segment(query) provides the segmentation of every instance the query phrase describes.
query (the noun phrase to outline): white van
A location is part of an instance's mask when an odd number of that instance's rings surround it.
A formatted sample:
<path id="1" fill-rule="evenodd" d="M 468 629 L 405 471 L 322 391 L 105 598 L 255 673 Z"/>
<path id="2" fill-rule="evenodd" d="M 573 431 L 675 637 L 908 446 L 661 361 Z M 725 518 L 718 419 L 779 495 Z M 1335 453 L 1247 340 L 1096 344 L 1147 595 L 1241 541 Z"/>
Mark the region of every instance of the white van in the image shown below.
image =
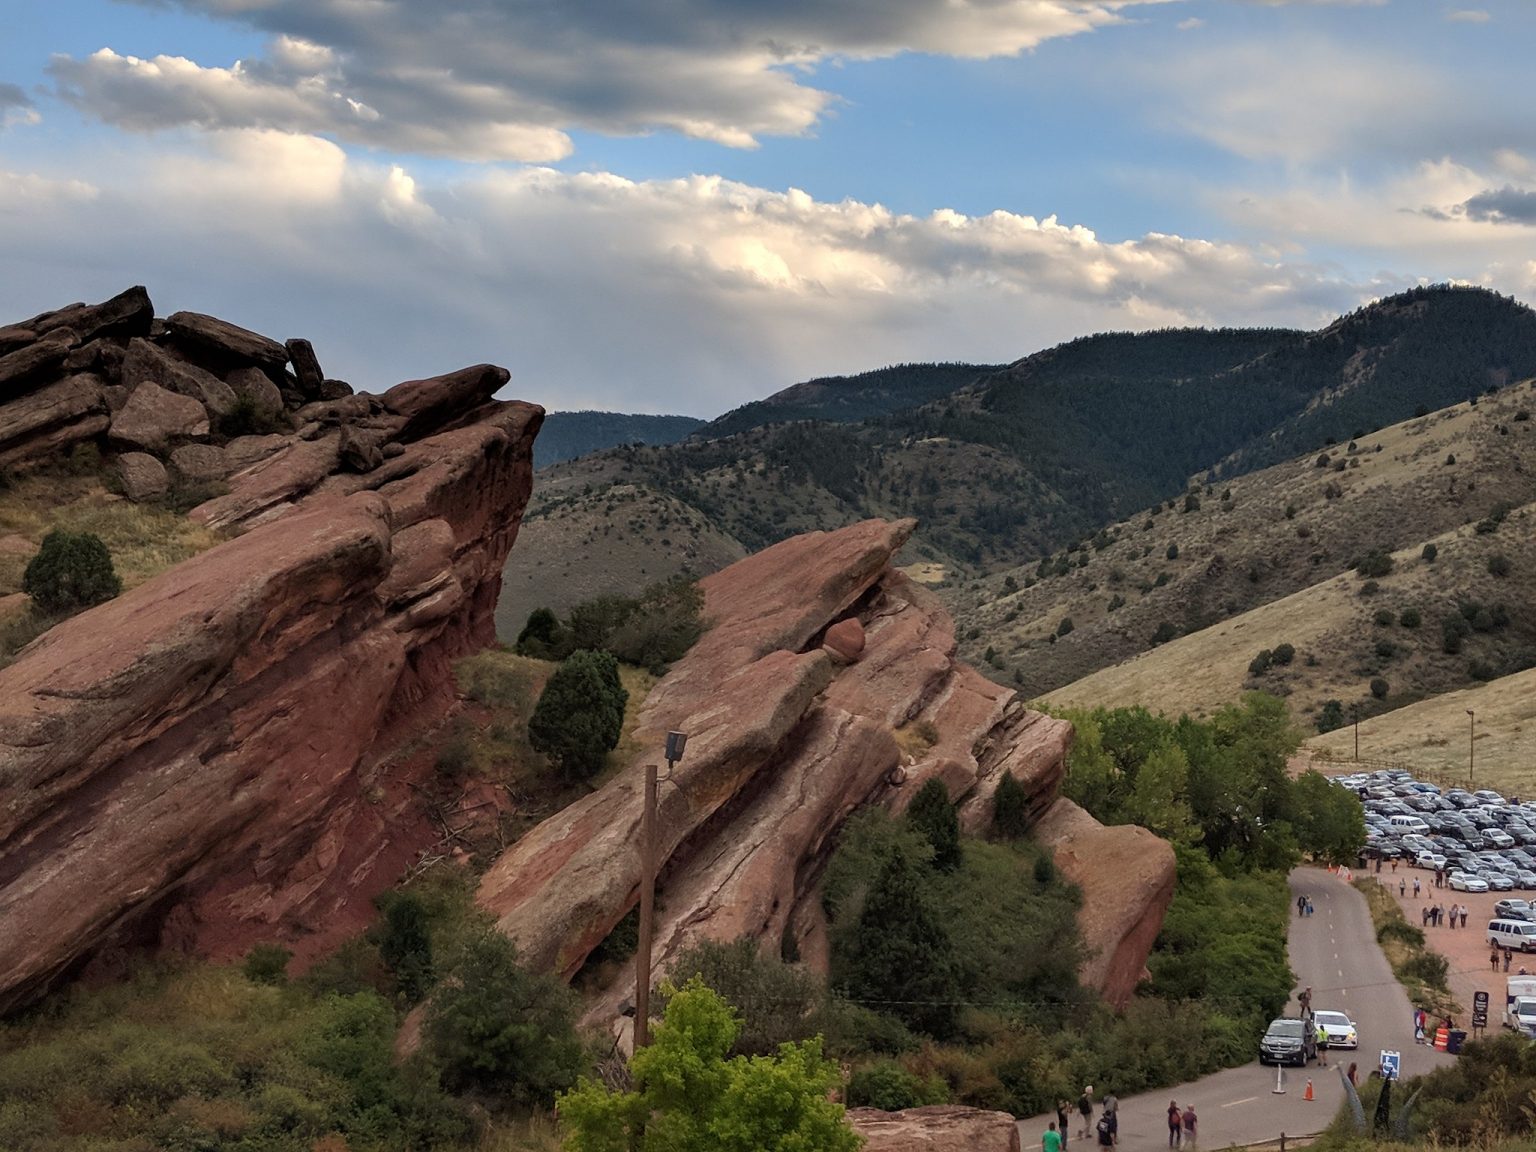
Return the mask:
<path id="1" fill-rule="evenodd" d="M 1524 952 L 1536 951 L 1536 923 L 1517 920 L 1495 919 L 1488 922 L 1486 937 L 1488 942 L 1499 947 Z"/>
<path id="2" fill-rule="evenodd" d="M 1409 833 L 1425 834 L 1430 830 L 1427 823 L 1417 816 L 1403 815 L 1395 815 L 1390 818 L 1389 826 L 1400 834 Z"/>

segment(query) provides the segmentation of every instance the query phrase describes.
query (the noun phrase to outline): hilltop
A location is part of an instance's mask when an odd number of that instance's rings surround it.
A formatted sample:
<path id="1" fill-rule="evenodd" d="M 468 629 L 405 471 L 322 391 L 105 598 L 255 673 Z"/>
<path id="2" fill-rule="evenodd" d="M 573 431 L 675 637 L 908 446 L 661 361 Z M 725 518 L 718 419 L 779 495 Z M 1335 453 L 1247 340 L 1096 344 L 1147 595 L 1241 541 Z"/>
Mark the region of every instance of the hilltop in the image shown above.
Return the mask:
<path id="1" fill-rule="evenodd" d="M 535 447 L 534 466 L 538 469 L 622 444 L 670 444 L 682 439 L 704 425 L 706 421 L 690 416 L 627 414 L 602 411 L 582 410 L 549 413 Z"/>
<path id="2" fill-rule="evenodd" d="M 1536 374 L 1536 312 L 1482 289 L 1437 287 L 1387 298 L 1312 333 L 1277 329 L 1176 330 L 1091 336 L 1034 354 L 994 372 L 968 365 L 906 366 L 834 382 L 812 381 L 730 415 L 671 446 L 622 446 L 548 468 L 528 515 L 536 523 L 557 502 L 563 516 L 580 516 L 582 540 L 629 529 L 636 537 L 617 566 L 553 540 L 541 572 L 509 572 L 509 587 L 522 589 L 519 609 L 559 597 L 567 568 L 603 591 L 630 592 L 678 564 L 669 523 L 682 516 L 713 540 L 721 557 L 762 547 L 800 532 L 879 517 L 915 516 L 921 524 L 903 559 L 927 562 L 952 581 L 1026 565 L 1183 493 L 1196 473 L 1218 493 L 1235 478 L 1332 439 L 1342 444 Z M 840 422 L 834 414 L 948 384 L 955 390 L 912 406 Z M 637 517 L 616 492 L 666 504 L 665 516 Z M 821 417 L 762 423 L 810 409 Z"/>

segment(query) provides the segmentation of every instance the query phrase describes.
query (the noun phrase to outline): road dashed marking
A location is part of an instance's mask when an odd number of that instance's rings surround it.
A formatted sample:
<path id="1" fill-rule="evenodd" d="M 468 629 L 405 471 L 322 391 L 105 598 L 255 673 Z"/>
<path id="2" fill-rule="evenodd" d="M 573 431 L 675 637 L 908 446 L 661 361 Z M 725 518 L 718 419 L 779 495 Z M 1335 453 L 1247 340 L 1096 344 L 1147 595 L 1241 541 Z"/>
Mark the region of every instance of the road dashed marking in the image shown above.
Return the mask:
<path id="1" fill-rule="evenodd" d="M 1255 1101 L 1260 1097 L 1250 1097 L 1226 1103 L 1218 1106 L 1222 1108 L 1228 1108 Z"/>

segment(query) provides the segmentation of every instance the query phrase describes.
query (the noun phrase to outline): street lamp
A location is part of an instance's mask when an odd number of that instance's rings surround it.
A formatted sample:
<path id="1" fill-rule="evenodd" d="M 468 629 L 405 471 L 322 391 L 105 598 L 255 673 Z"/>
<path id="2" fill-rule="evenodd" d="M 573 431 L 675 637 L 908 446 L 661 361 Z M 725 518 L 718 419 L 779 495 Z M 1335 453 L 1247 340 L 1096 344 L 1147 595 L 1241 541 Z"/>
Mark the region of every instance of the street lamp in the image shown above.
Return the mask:
<path id="1" fill-rule="evenodd" d="M 1359 760 L 1359 731 L 1358 727 L 1360 718 L 1361 706 L 1358 702 L 1351 704 L 1351 712 L 1353 723 L 1354 745 L 1354 754 L 1353 759 L 1357 764 Z"/>
<path id="2" fill-rule="evenodd" d="M 647 764 L 645 771 L 641 842 L 641 862 L 642 874 L 640 883 L 638 940 L 636 949 L 634 1049 L 638 1049 L 649 1044 L 649 996 L 651 977 L 651 952 L 653 929 L 655 874 L 657 867 L 656 818 L 658 783 L 658 770 L 654 764 Z M 671 731 L 667 734 L 664 754 L 668 764 L 668 779 L 671 779 L 675 765 L 683 756 L 688 737 L 682 731 Z"/>
<path id="3" fill-rule="evenodd" d="M 1473 783 L 1474 761 L 1475 719 L 1475 713 L 1473 709 L 1466 709 L 1466 713 L 1469 717 L 1469 786 Z"/>

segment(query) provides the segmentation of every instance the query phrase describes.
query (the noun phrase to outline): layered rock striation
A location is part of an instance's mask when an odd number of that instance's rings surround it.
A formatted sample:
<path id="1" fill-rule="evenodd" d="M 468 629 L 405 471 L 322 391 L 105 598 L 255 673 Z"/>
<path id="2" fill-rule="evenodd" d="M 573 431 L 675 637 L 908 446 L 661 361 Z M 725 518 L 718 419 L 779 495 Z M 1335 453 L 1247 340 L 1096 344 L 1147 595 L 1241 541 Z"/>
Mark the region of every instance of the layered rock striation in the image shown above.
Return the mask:
<path id="1" fill-rule="evenodd" d="M 939 1105 L 889 1112 L 871 1108 L 854 1108 L 847 1112 L 849 1123 L 865 1139 L 864 1152 L 1021 1152 L 1022 1145 L 1017 1121 L 1008 1113 L 957 1106 Z"/>
<path id="2" fill-rule="evenodd" d="M 956 660 L 953 623 L 935 598 L 891 567 L 914 523 L 870 521 L 829 533 L 810 533 L 779 544 L 702 580 L 709 631 L 654 689 L 642 709 L 636 738 L 657 751 L 630 764 L 605 786 L 532 830 L 497 861 L 484 878 L 477 897 L 528 962 L 572 975 L 638 898 L 643 774 L 673 728 L 689 732 L 688 751 L 659 791 L 658 826 L 662 882 L 653 955 L 662 974 L 691 941 L 753 937 L 775 952 L 789 939 L 806 962 L 824 967 L 827 953 L 818 889 L 820 873 L 842 821 L 860 805 L 876 803 L 900 812 L 927 779 L 942 779 L 969 829 L 980 832 L 990 824 L 993 792 L 1005 772 L 1024 784 L 1036 820 L 1048 821 L 1057 804 L 1071 726 L 1028 709 L 1014 694 Z M 1084 975 L 1113 999 L 1121 998 L 1120 972 L 1143 965 L 1152 938 L 1088 915 L 1083 922 L 1096 959 Z M 1136 924 L 1159 924 L 1172 886 L 1172 850 L 1149 835 L 1147 871 L 1168 881 L 1168 891 L 1137 889 Z M 587 1019 L 624 1035 L 621 1012 L 633 988 L 622 978 L 593 1001 Z M 1061 854 L 1074 879 L 1091 878 L 1094 864 Z M 1118 844 L 1116 835 L 1085 816 L 1093 827 Z"/>
<path id="3" fill-rule="evenodd" d="M 106 446 L 124 445 L 124 477 L 147 492 L 164 491 L 161 469 L 218 472 L 227 491 L 191 513 L 232 538 L 115 599 L 54 627 L 0 672 L 0 962 L 0 1012 L 23 1002 L 113 937 L 132 930 L 210 952 L 214 935 L 245 927 L 257 939 L 324 931 L 332 916 L 397 880 L 404 836 L 372 792 L 377 765 L 405 736 L 435 722 L 455 699 L 450 661 L 494 641 L 493 607 L 531 483 L 531 450 L 543 410 L 492 398 L 506 370 L 484 365 L 370 396 L 288 372 L 286 346 L 197 313 L 154 321 L 147 296 L 138 288 L 100 306 L 75 306 L 1 331 L 0 430 L 10 407 L 52 387 L 47 376 L 76 361 L 106 375 L 85 386 L 72 374 L 59 384 L 99 389 L 100 407 L 0 447 L 22 461 L 38 446 L 103 435 L 81 430 L 105 417 Z M 261 394 L 253 375 L 270 387 L 272 434 L 227 440 L 212 432 L 232 394 Z M 347 437 L 377 451 L 361 468 L 341 450 Z"/>

